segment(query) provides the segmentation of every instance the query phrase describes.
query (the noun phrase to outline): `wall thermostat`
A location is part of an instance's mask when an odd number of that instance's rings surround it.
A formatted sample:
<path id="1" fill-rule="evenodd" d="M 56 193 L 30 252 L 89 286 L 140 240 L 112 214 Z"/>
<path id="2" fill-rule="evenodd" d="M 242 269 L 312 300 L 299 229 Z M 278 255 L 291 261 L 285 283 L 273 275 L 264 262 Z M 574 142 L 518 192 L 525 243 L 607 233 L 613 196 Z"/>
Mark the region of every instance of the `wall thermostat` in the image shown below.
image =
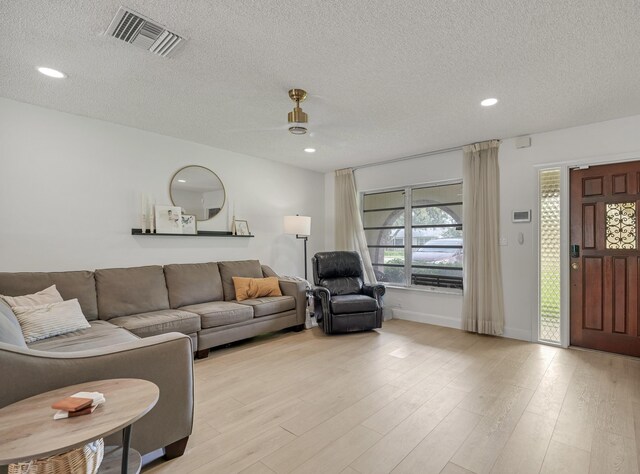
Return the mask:
<path id="1" fill-rule="evenodd" d="M 513 211 L 512 214 L 512 222 L 515 223 L 526 223 L 531 222 L 531 210 L 527 210 L 523 211 Z"/>

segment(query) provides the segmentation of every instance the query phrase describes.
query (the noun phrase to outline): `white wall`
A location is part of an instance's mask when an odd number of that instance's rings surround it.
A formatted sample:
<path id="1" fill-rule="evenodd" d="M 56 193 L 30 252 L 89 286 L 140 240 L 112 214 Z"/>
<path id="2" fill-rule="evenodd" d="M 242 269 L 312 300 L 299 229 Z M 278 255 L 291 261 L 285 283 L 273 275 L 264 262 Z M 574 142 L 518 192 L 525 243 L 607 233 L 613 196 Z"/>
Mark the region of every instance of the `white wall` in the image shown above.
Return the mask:
<path id="1" fill-rule="evenodd" d="M 259 259 L 282 274 L 303 275 L 302 242 L 283 233 L 282 216 L 298 213 L 312 217 L 312 235 L 309 241 L 310 255 L 324 248 L 324 183 L 323 174 L 114 124 L 59 112 L 0 98 L 0 271 L 44 271 L 86 269 L 180 262 L 196 262 L 241 259 Z M 129 235 L 132 227 L 139 227 L 137 215 L 140 193 L 148 193 L 155 197 L 157 204 L 170 204 L 168 188 L 171 177 L 176 170 L 190 164 L 202 165 L 216 172 L 225 185 L 228 195 L 227 204 L 217 217 L 198 226 L 202 230 L 229 230 L 232 208 L 238 219 L 247 219 L 255 238 L 183 237 L 146 237 Z"/>
<path id="2" fill-rule="evenodd" d="M 534 322 L 537 315 L 537 261 L 536 236 L 537 228 L 535 224 L 511 224 L 511 211 L 531 209 L 533 220 L 537 220 L 537 169 L 546 165 L 600 164 L 640 158 L 640 115 L 626 118 L 532 135 L 532 148 L 515 149 L 515 140 L 505 140 L 500 149 L 501 197 L 501 235 L 507 238 L 508 245 L 502 248 L 503 288 L 504 286 L 507 335 L 524 339 L 535 340 Z M 517 243 L 518 232 L 524 233 L 525 241 L 522 246 Z"/>
<path id="3" fill-rule="evenodd" d="M 616 120 L 532 135 L 532 148 L 516 149 L 514 139 L 504 140 L 499 151 L 501 180 L 501 236 L 507 239 L 507 246 L 501 247 L 506 318 L 505 336 L 535 341 L 534 323 L 537 311 L 537 255 L 534 238 L 536 230 L 535 224 L 511 224 L 511 211 L 531 209 L 536 221 L 537 195 L 537 168 L 545 164 L 603 163 L 635 158 L 640 159 L 640 115 Z M 455 152 L 356 170 L 356 180 L 359 192 L 412 184 L 420 184 L 452 179 L 462 179 L 462 152 Z M 461 328 L 462 295 L 423 290 L 389 288 L 386 298 L 386 305 L 393 308 L 394 317 Z M 326 173 L 325 178 L 327 248 L 333 247 L 332 225 L 334 212 L 333 173 Z M 524 236 L 524 243 L 519 245 L 516 238 L 521 231 Z"/>

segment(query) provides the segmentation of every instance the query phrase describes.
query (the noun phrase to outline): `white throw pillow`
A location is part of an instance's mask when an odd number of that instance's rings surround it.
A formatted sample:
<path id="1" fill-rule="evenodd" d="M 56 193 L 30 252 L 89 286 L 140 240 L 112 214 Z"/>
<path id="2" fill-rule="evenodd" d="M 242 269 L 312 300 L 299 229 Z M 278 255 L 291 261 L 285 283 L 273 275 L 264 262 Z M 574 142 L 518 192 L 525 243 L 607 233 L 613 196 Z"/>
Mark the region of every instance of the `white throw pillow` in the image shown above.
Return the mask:
<path id="1" fill-rule="evenodd" d="M 90 325 L 83 314 L 81 308 L 77 299 L 73 299 L 56 303 L 33 306 L 17 306 L 12 308 L 20 324 L 26 343 L 30 343 L 39 340 L 67 333 L 86 328 L 90 328 Z"/>
<path id="2" fill-rule="evenodd" d="M 57 290 L 56 285 L 52 285 L 52 286 L 33 294 L 13 297 L 0 295 L 0 298 L 4 300 L 10 307 L 25 306 L 35 306 L 62 302 L 63 298 Z"/>

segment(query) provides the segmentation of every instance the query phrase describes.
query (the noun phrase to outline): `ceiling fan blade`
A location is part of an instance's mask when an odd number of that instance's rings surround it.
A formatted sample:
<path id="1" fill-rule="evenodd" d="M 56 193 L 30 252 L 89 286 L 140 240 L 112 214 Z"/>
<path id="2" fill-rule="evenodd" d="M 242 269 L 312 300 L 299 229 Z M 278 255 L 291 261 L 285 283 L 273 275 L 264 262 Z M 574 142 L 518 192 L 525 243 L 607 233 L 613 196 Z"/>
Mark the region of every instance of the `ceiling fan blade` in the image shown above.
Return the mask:
<path id="1" fill-rule="evenodd" d="M 255 128 L 251 129 L 249 128 L 240 128 L 230 129 L 223 131 L 226 133 L 241 133 L 264 132 L 287 131 L 288 125 L 286 126 L 271 127 L 259 128 Z"/>

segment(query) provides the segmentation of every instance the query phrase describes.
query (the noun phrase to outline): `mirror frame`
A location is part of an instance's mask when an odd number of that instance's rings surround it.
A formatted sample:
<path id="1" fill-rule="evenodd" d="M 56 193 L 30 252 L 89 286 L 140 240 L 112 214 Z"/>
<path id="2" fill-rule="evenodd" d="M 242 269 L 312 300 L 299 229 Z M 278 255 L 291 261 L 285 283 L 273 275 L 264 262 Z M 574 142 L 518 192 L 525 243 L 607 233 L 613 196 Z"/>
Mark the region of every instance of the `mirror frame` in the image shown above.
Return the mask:
<path id="1" fill-rule="evenodd" d="M 222 213 L 227 200 L 227 194 L 226 189 L 224 183 L 217 174 L 208 168 L 201 165 L 187 165 L 177 170 L 172 176 L 169 183 L 169 193 L 171 202 L 173 206 L 182 207 L 175 203 L 172 192 L 172 184 L 179 173 L 184 170 L 188 168 L 201 168 L 213 174 L 220 182 L 222 186 L 224 193 L 224 199 L 221 207 L 219 212 L 214 216 L 207 219 L 198 220 L 196 216 L 196 222 L 205 222 L 215 218 Z"/>

